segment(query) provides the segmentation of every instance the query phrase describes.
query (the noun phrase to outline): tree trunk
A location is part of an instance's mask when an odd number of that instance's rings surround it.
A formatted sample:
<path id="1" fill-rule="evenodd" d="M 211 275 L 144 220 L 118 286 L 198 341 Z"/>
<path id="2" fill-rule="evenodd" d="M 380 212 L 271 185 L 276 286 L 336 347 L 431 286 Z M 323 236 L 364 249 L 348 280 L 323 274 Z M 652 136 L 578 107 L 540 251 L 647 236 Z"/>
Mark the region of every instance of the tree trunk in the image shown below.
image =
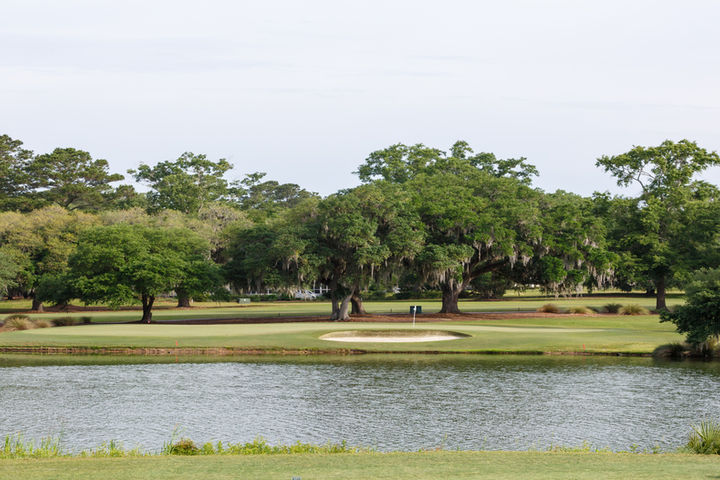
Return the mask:
<path id="1" fill-rule="evenodd" d="M 183 308 L 188 308 L 192 306 L 192 298 L 185 292 L 176 290 L 178 303 L 176 307 Z"/>
<path id="2" fill-rule="evenodd" d="M 350 302 L 352 295 L 350 294 L 343 298 L 338 315 L 337 321 L 346 321 L 350 320 L 349 310 L 350 308 Z"/>
<path id="3" fill-rule="evenodd" d="M 143 314 L 141 322 L 145 323 L 151 323 L 152 317 L 152 308 L 155 298 L 154 296 L 150 295 L 142 294 L 142 302 Z"/>
<path id="4" fill-rule="evenodd" d="M 333 300 L 333 315 L 331 316 L 331 320 L 340 321 L 346 321 L 350 319 L 349 313 L 350 301 L 352 296 L 351 294 L 344 297 L 338 306 L 337 298 Z"/>
<path id="5" fill-rule="evenodd" d="M 656 310 L 658 311 L 667 310 L 666 303 L 666 281 L 664 275 L 656 279 L 656 289 L 657 293 L 656 300 Z"/>
<path id="6" fill-rule="evenodd" d="M 43 312 L 44 311 L 43 302 L 37 298 L 38 297 L 33 296 L 31 310 L 39 312 Z"/>
<path id="7" fill-rule="evenodd" d="M 363 301 L 358 289 L 355 289 L 351 297 L 351 314 L 364 315 L 368 314 L 364 308 Z"/>
<path id="8" fill-rule="evenodd" d="M 340 309 L 338 301 L 338 299 L 333 295 L 331 298 L 331 320 L 335 320 L 336 319 Z"/>
<path id="9" fill-rule="evenodd" d="M 458 305 L 459 294 L 461 293 L 462 287 L 453 282 L 447 284 L 443 284 L 442 289 L 442 307 L 439 313 L 448 313 L 455 314 L 460 313 Z"/>

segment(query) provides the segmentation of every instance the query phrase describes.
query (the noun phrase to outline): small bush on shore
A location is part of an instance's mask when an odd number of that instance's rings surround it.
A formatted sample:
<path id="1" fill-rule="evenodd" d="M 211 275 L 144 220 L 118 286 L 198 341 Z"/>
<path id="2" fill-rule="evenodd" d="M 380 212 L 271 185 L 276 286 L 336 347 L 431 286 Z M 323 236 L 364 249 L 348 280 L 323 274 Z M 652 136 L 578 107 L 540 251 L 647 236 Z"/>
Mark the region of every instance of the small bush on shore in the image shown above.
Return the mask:
<path id="1" fill-rule="evenodd" d="M 685 448 L 691 452 L 701 454 L 711 454 L 716 455 L 720 454 L 720 423 L 712 420 L 706 420 L 697 425 L 692 426 L 693 431 Z"/>
<path id="2" fill-rule="evenodd" d="M 183 438 L 166 448 L 166 454 L 171 455 L 196 455 L 200 453 L 200 450 L 191 439 Z"/>
<path id="3" fill-rule="evenodd" d="M 662 345 L 656 348 L 653 352 L 653 357 L 666 358 L 676 358 L 674 359 L 683 358 L 691 350 L 690 346 L 686 344 L 678 342 Z"/>
<path id="4" fill-rule="evenodd" d="M 561 308 L 554 304 L 545 304 L 537 309 L 537 312 L 546 313 L 561 313 Z"/>
<path id="5" fill-rule="evenodd" d="M 607 304 L 603 307 L 606 312 L 609 313 L 613 314 L 617 314 L 622 307 L 623 307 L 622 304 L 612 303 L 608 304 Z"/>
<path id="6" fill-rule="evenodd" d="M 650 312 L 645 308 L 639 305 L 635 304 L 630 304 L 620 308 L 618 313 L 622 315 L 648 315 Z"/>

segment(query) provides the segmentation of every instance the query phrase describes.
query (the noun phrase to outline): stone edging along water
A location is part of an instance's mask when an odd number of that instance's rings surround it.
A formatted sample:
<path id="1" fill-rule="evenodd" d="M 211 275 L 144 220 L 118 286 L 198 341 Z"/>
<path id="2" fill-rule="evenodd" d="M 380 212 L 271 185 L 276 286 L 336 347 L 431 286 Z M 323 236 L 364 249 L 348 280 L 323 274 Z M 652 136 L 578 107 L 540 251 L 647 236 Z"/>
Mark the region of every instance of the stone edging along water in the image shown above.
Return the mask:
<path id="1" fill-rule="evenodd" d="M 535 350 L 527 351 L 466 350 L 369 350 L 352 348 L 346 349 L 291 349 L 215 347 L 90 347 L 64 346 L 0 346 L 0 353 L 17 354 L 56 355 L 89 355 L 162 356 L 234 356 L 257 355 L 347 355 L 380 354 L 395 355 L 399 354 L 454 355 L 462 354 L 493 355 L 548 355 L 593 356 L 642 357 L 651 357 L 652 353 L 642 352 L 627 352 L 559 351 L 539 351 Z"/>

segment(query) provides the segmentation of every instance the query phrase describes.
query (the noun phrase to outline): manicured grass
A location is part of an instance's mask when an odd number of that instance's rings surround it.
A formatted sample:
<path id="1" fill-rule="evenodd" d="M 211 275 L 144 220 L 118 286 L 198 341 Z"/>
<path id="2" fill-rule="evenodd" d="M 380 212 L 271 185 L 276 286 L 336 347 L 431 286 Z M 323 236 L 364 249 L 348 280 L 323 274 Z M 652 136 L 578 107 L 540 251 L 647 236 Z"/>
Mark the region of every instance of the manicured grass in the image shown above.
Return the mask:
<path id="1" fill-rule="evenodd" d="M 70 480 L 109 478 L 116 480 L 143 479 L 147 480 L 162 479 L 225 480 L 242 478 L 263 479 L 289 479 L 299 477 L 305 480 L 316 479 L 332 480 L 383 479 L 524 479 L 670 479 L 717 478 L 720 471 L 720 456 L 708 456 L 669 454 L 653 455 L 600 453 L 505 452 L 438 452 L 307 455 L 173 457 L 109 458 L 78 458 L 11 460 L 0 461 L 0 478 L 31 480 L 49 479 Z"/>
<path id="2" fill-rule="evenodd" d="M 276 318 L 286 316 L 329 316 L 331 308 L 328 301 L 261 302 L 249 304 L 198 302 L 191 309 L 176 309 L 174 300 L 159 300 L 153 312 L 153 319 L 157 321 L 206 318 L 246 318 L 257 317 Z M 531 296 L 516 297 L 510 296 L 503 300 L 489 301 L 461 300 L 459 306 L 462 312 L 494 312 L 533 311 L 547 303 L 553 303 L 564 309 L 575 306 L 601 307 L 609 303 L 638 304 L 649 309 L 654 308 L 654 298 L 644 296 L 624 297 L 594 295 L 568 299 Z M 142 316 L 140 310 L 99 311 L 30 314 L 31 318 L 90 317 L 94 323 L 106 323 L 138 321 Z M 424 313 L 438 313 L 442 303 L 438 300 L 424 300 L 383 301 L 365 301 L 366 310 L 372 314 L 399 313 L 408 314 L 410 305 L 421 305 Z M 12 301 L 0 301 L 0 315 L 30 309 L 30 300 L 14 300 Z M 668 306 L 680 304 L 684 300 L 678 295 L 668 298 Z"/>
<path id="3" fill-rule="evenodd" d="M 141 347 L 224 347 L 248 349 L 321 350 L 361 349 L 367 351 L 433 351 L 564 352 L 607 352 L 650 353 L 659 345 L 683 340 L 671 324 L 658 322 L 658 316 L 629 317 L 625 316 L 609 316 L 587 317 L 560 316 L 545 318 L 443 322 L 418 324 L 415 329 L 458 331 L 470 337 L 450 341 L 410 343 L 381 343 L 335 342 L 318 339 L 322 335 L 331 331 L 412 328 L 410 324 L 392 323 L 352 323 L 338 322 L 206 325 L 173 325 L 151 324 L 86 325 L 8 332 L 0 333 L 0 346 L 22 346 Z"/>

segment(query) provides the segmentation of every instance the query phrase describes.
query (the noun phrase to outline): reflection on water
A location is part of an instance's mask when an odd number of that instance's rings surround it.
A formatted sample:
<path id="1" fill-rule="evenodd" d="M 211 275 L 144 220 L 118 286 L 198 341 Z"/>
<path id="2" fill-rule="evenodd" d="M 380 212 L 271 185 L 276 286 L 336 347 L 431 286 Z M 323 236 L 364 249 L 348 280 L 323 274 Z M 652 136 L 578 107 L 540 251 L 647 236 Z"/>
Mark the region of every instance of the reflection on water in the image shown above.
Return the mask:
<path id="1" fill-rule="evenodd" d="M 263 436 L 271 443 L 347 441 L 354 445 L 372 446 L 382 450 L 415 450 L 420 448 L 511 449 L 544 448 L 551 444 L 575 446 L 587 441 L 598 447 L 626 449 L 635 444 L 642 448 L 674 448 L 685 442 L 691 423 L 720 416 L 720 369 L 716 363 L 659 363 L 649 359 L 483 356 L 422 356 L 384 357 L 367 356 L 339 358 L 246 359 L 229 363 L 200 363 L 10 366 L 0 367 L 0 435 L 22 432 L 26 437 L 60 436 L 66 448 L 91 448 L 111 439 L 150 450 L 159 449 L 177 425 L 183 435 L 199 442 L 218 440 L 237 442 Z M 0 366 L 18 363 L 10 356 L 0 357 Z"/>

